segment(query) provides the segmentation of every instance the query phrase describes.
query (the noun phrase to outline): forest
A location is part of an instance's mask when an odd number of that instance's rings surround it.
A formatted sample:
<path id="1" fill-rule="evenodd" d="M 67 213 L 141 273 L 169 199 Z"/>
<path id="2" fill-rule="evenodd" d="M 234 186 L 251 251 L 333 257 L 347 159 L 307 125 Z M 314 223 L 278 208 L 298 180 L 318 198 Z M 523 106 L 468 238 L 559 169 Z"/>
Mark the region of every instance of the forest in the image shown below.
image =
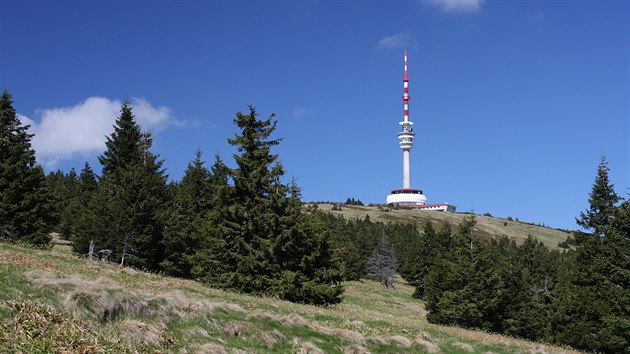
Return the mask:
<path id="1" fill-rule="evenodd" d="M 505 238 L 487 239 L 475 235 L 475 215 L 470 215 L 458 226 L 426 224 L 421 231 L 413 224 L 375 222 L 367 218 L 348 220 L 315 208 L 304 208 L 296 181 L 285 182 L 285 171 L 278 155 L 272 151 L 281 141 L 272 137 L 277 123 L 272 116 L 262 120 L 252 105 L 247 113 L 238 112 L 233 119 L 238 133 L 227 141 L 237 149 L 230 168 L 218 154 L 208 166 L 200 150 L 195 153 L 180 181 L 169 181 L 161 159 L 151 152 L 153 136 L 140 128 L 128 103 L 123 104 L 99 161 L 100 175 L 87 163 L 78 171 L 53 171 L 46 175 L 37 161 L 28 130 L 15 111 L 11 95 L 5 90 L 0 98 L 0 237 L 5 241 L 47 248 L 53 231 L 71 241 L 75 255 L 178 277 L 194 279 L 213 287 L 326 307 L 343 301 L 343 281 L 370 278 L 379 280 L 386 288 L 395 286 L 392 276 L 398 274 L 415 289 L 414 297 L 426 304 L 429 322 L 471 328 L 591 351 L 611 353 L 630 353 L 630 202 L 616 193 L 608 178 L 608 163 L 602 155 L 589 198 L 589 207 L 576 218 L 581 230 L 574 232 L 568 251 L 549 250 L 532 235 L 521 245 Z M 347 203 L 362 203 L 349 198 Z"/>

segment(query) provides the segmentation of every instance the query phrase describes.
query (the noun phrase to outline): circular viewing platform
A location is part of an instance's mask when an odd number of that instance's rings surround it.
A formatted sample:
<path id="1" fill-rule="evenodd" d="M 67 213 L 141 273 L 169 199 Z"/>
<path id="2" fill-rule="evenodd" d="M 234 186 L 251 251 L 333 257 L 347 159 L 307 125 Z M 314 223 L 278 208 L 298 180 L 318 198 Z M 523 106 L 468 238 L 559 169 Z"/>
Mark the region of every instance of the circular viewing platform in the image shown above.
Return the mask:
<path id="1" fill-rule="evenodd" d="M 392 190 L 390 195 L 387 196 L 386 203 L 388 204 L 411 205 L 422 205 L 426 204 L 427 198 L 423 195 L 423 191 L 419 189 L 407 188 L 397 189 Z"/>

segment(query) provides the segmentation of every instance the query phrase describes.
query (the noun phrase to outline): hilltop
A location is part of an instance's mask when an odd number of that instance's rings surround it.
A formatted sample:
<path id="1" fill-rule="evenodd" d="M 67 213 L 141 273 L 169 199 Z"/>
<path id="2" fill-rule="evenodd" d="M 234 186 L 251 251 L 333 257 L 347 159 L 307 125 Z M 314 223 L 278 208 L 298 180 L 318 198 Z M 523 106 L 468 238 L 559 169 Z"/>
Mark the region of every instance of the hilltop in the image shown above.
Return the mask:
<path id="1" fill-rule="evenodd" d="M 449 353 L 522 353 L 569 352 L 567 349 L 520 340 L 500 335 L 428 324 L 423 303 L 411 297 L 413 289 L 402 283 L 394 290 L 385 290 L 373 281 L 345 282 L 346 292 L 342 303 L 331 307 L 319 307 L 292 303 L 272 298 L 262 298 L 213 289 L 194 281 L 158 275 L 99 261 L 91 261 L 71 255 L 67 244 L 58 241 L 53 250 L 41 250 L 0 243 L 0 340 L 3 352 L 104 352 L 257 353 L 277 352 L 288 353 L 366 353 L 444 352 Z"/>
<path id="2" fill-rule="evenodd" d="M 333 204 L 323 203 L 318 203 L 318 210 L 327 211 L 336 215 L 340 215 L 347 219 L 364 218 L 367 214 L 372 221 L 410 223 L 416 224 L 420 231 L 425 223 L 430 222 L 438 226 L 447 223 L 455 227 L 470 213 L 448 213 L 436 211 L 425 211 L 387 208 L 372 206 L 342 205 L 341 211 L 333 210 Z M 483 237 L 494 238 L 505 236 L 520 243 L 530 235 L 544 243 L 550 249 L 558 249 L 558 243 L 566 240 L 571 232 L 536 225 L 520 221 L 481 215 L 475 215 L 477 219 L 476 232 Z M 307 207 L 314 203 L 306 203 Z"/>

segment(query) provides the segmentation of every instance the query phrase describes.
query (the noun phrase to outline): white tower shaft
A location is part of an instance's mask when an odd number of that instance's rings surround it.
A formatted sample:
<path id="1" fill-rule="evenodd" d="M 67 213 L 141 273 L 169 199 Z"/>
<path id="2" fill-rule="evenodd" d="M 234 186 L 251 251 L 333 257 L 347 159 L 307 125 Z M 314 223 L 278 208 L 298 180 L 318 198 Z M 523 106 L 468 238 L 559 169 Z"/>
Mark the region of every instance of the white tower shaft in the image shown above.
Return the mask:
<path id="1" fill-rule="evenodd" d="M 411 188 L 410 177 L 410 150 L 408 149 L 404 149 L 403 152 L 403 189 L 407 189 Z"/>

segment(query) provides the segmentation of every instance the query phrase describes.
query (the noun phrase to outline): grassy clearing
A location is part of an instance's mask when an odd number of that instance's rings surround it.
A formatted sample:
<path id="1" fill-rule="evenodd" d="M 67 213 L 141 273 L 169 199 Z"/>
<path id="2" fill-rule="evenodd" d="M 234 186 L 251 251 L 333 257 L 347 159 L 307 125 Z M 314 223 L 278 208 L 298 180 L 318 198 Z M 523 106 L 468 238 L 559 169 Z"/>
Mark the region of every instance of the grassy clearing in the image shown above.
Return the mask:
<path id="1" fill-rule="evenodd" d="M 412 288 L 403 283 L 394 290 L 383 290 L 376 282 L 347 282 L 344 303 L 326 308 L 291 303 L 272 298 L 260 298 L 213 289 L 193 281 L 160 276 L 97 261 L 90 262 L 70 255 L 66 249 L 38 250 L 0 243 L 0 352 L 48 353 L 67 352 L 98 353 L 164 352 L 181 353 L 416 353 L 488 353 L 569 352 L 569 350 L 482 332 L 433 325 L 426 322 L 426 312 L 422 303 L 411 298 Z"/>
<path id="2" fill-rule="evenodd" d="M 348 205 L 342 207 L 342 211 L 332 211 L 332 204 L 319 204 L 319 210 L 328 211 L 334 214 L 341 215 L 347 219 L 362 218 L 369 214 L 371 220 L 385 222 L 398 222 L 415 224 L 421 229 L 425 223 L 430 222 L 438 226 L 447 223 L 456 228 L 468 214 L 458 213 L 449 213 L 430 211 L 407 210 L 403 209 L 384 211 L 377 207 Z M 518 243 L 522 242 L 530 235 L 541 241 L 550 249 L 558 249 L 558 243 L 565 240 L 571 234 L 564 231 L 501 218 L 476 215 L 477 219 L 476 232 L 485 237 L 500 237 L 504 235 Z"/>

